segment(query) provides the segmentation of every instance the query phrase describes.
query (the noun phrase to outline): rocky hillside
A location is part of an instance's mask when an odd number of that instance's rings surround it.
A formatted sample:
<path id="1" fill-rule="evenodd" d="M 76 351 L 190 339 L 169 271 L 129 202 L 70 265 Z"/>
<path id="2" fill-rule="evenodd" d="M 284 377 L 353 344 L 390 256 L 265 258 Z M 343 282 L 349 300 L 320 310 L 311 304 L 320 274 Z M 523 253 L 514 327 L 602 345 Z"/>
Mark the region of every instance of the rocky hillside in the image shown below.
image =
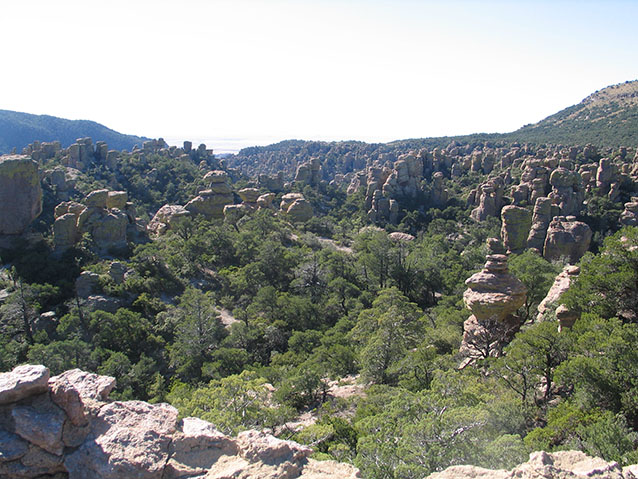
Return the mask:
<path id="1" fill-rule="evenodd" d="M 633 147 L 638 146 L 638 80 L 608 87 L 594 93 L 578 103 L 550 116 L 538 123 L 527 125 L 511 133 L 480 133 L 469 135 L 432 138 L 407 139 L 386 143 L 370 144 L 356 141 L 328 142 L 292 140 L 266 146 L 246 148 L 228 159 L 228 164 L 251 176 L 282 172 L 287 179 L 293 179 L 298 166 L 314 157 L 320 157 L 324 179 L 332 180 L 336 175 L 354 172 L 365 167 L 367 162 L 389 163 L 412 150 L 450 148 L 459 145 L 498 147 L 509 147 L 527 143 L 539 145 L 547 144 L 560 145 L 580 145 L 591 144 L 601 148 Z"/>
<path id="2" fill-rule="evenodd" d="M 131 150 L 136 144 L 141 146 L 147 138 L 122 134 L 93 121 L 81 120 L 69 120 L 47 115 L 37 115 L 0 109 L 0 154 L 10 152 L 15 148 L 18 152 L 34 141 L 45 142 L 59 141 L 64 148 L 75 142 L 77 138 L 90 137 L 98 141 L 104 141 L 117 150 Z"/>
<path id="3" fill-rule="evenodd" d="M 179 419 L 177 409 L 165 403 L 151 404 L 140 401 L 109 401 L 108 396 L 115 385 L 115 378 L 88 373 L 78 369 L 67 371 L 57 376 L 49 377 L 49 370 L 43 366 L 23 365 L 0 375 L 0 476 L 7 478 L 33 478 L 37 477 L 115 479 L 132 478 L 159 479 L 196 477 L 213 479 L 231 478 L 268 478 L 343 479 L 361 477 L 354 467 L 332 461 L 320 462 L 307 458 L 312 452 L 311 448 L 289 441 L 280 440 L 266 433 L 254 430 L 242 432 L 235 438 L 225 436 L 206 421 L 190 417 Z"/>
<path id="4" fill-rule="evenodd" d="M 578 451 L 561 451 L 554 453 L 541 452 L 532 453 L 528 462 L 524 463 L 509 471 L 503 470 L 493 470 L 472 466 L 453 466 L 442 472 L 432 474 L 427 479 L 525 479 L 541 479 L 554 478 L 577 479 L 591 478 L 600 479 L 635 479 L 638 474 L 638 466 L 627 466 L 622 468 L 615 462 L 607 462 L 598 458 L 592 458 Z"/>
<path id="5" fill-rule="evenodd" d="M 599 146 L 633 146 L 638 144 L 638 81 L 632 81 L 607 87 L 592 94 L 579 103 L 550 116 L 538 123 L 526 126 L 512 133 L 503 136 L 503 138 L 523 142 L 572 144 L 589 143 Z"/>

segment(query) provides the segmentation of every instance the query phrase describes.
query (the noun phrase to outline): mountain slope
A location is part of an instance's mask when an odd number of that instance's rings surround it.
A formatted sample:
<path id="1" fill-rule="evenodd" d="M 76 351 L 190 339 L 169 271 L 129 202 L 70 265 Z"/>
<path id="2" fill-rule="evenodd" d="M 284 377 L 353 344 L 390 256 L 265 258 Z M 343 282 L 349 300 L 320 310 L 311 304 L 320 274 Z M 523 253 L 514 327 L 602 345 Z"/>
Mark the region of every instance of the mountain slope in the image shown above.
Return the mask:
<path id="1" fill-rule="evenodd" d="M 504 139 L 526 142 L 564 144 L 583 144 L 590 143 L 603 147 L 638 146 L 638 81 L 631 81 L 607 87 L 592 94 L 579 103 L 550 116 L 535 124 L 525 126 L 514 132 L 503 135 Z"/>
<path id="2" fill-rule="evenodd" d="M 79 137 L 90 137 L 95 141 L 106 141 L 110 148 L 121 150 L 130 150 L 136 144 L 141 145 L 146 138 L 130 135 L 124 135 L 93 121 L 81 120 L 69 120 L 46 115 L 36 115 L 6 110 L 0 110 L 0 153 L 9 153 L 14 147 L 18 152 L 23 148 L 34 141 L 61 141 L 63 148 L 73 143 Z"/>

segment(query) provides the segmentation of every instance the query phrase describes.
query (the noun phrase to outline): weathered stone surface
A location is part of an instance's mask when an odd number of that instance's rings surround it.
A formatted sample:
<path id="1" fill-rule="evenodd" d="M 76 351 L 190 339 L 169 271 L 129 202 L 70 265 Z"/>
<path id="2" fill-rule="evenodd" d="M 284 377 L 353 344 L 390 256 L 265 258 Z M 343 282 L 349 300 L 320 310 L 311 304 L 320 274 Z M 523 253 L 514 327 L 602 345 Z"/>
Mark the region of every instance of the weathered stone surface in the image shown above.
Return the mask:
<path id="1" fill-rule="evenodd" d="M 204 474 L 218 461 L 221 456 L 234 456 L 239 452 L 236 442 L 215 429 L 212 424 L 197 418 L 188 417 L 181 421 L 181 431 L 177 432 L 174 436 L 169 449 L 170 458 L 162 479 L 167 479 Z"/>
<path id="2" fill-rule="evenodd" d="M 30 407 L 24 406 L 13 407 L 12 414 L 16 434 L 27 441 L 47 451 L 52 454 L 61 455 L 64 447 L 62 440 L 62 430 L 64 422 L 64 416 L 61 412 L 57 413 L 53 412 L 50 413 L 40 412 Z"/>
<path id="3" fill-rule="evenodd" d="M 572 265 L 567 265 L 556 277 L 545 298 L 542 300 L 537 308 L 538 314 L 536 319 L 540 322 L 546 320 L 551 312 L 559 305 L 560 298 L 569 288 L 571 284 L 578 276 L 580 272 L 580 267 Z"/>
<path id="4" fill-rule="evenodd" d="M 107 203 L 109 191 L 106 189 L 102 189 L 93 191 L 87 195 L 82 203 L 88 207 L 103 208 L 107 208 Z"/>
<path id="5" fill-rule="evenodd" d="M 128 195 L 126 191 L 109 191 L 107 196 L 106 207 L 110 209 L 115 208 L 122 210 L 124 210 L 128 201 Z"/>
<path id="6" fill-rule="evenodd" d="M 61 249 L 73 246 L 79 240 L 79 235 L 77 225 L 77 216 L 72 213 L 66 213 L 56 218 L 56 219 L 53 225 L 54 243 L 56 248 Z"/>
<path id="7" fill-rule="evenodd" d="M 172 479 L 189 477 L 263 479 L 305 478 L 310 479 L 346 479 L 361 477 L 353 466 L 332 462 L 316 462 L 308 459 L 311 448 L 293 442 L 280 440 L 264 432 L 246 431 L 234 439 L 219 432 L 212 424 L 197 418 L 186 418 L 178 423 L 176 409 L 167 404 L 150 404 L 138 401 L 108 402 L 107 396 L 116 381 L 112 378 L 101 376 L 75 369 L 51 378 L 48 382 L 50 394 L 22 395 L 14 395 L 15 402 L 3 406 L 4 424 L 10 424 L 11 431 L 0 428 L 0 477 L 25 478 L 54 477 L 115 479 L 125 478 Z M 24 366 L 13 371 L 24 376 L 26 370 L 47 372 L 42 378 L 48 379 L 48 370 L 40 366 Z M 14 390 L 16 381 L 6 381 L 6 373 L 0 377 L 0 384 L 11 383 Z"/>
<path id="8" fill-rule="evenodd" d="M 293 222 L 302 223 L 307 221 L 311 219 L 313 215 L 313 210 L 311 205 L 303 197 L 294 201 L 288 208 L 285 212 L 289 215 Z"/>
<path id="9" fill-rule="evenodd" d="M 212 190 L 204 190 L 196 197 L 191 200 L 185 205 L 185 209 L 196 215 L 201 215 L 207 218 L 223 218 L 223 211 L 225 206 L 233 203 L 233 194 L 217 194 Z"/>
<path id="10" fill-rule="evenodd" d="M 3 462 L 12 461 L 22 457 L 28 452 L 28 443 L 23 440 L 18 436 L 5 430 L 0 429 L 0 463 Z"/>
<path id="11" fill-rule="evenodd" d="M 576 263 L 584 254 L 588 250 L 592 236 L 592 232 L 588 225 L 584 223 L 576 221 L 576 217 L 555 216 L 549 226 L 544 246 L 543 256 L 549 261 L 556 260 L 562 257 L 567 258 L 570 263 Z"/>
<path id="12" fill-rule="evenodd" d="M 80 276 L 76 279 L 75 284 L 76 292 L 79 298 L 88 298 L 92 292 L 96 290 L 99 284 L 99 275 L 95 273 L 89 271 L 85 271 L 80 274 Z"/>
<path id="13" fill-rule="evenodd" d="M 510 205 L 504 207 L 501 212 L 502 222 L 501 236 L 505 247 L 508 252 L 519 253 L 523 251 L 527 245 L 527 240 L 530 230 L 532 222 L 532 215 L 530 211 L 524 208 Z"/>
<path id="14" fill-rule="evenodd" d="M 243 202 L 250 204 L 256 204 L 257 200 L 261 195 L 260 191 L 255 188 L 244 188 L 240 190 L 239 189 L 238 193 Z"/>
<path id="15" fill-rule="evenodd" d="M 49 369 L 40 365 L 24 365 L 15 367 L 12 371 L 0 374 L 0 404 L 5 404 L 16 401 L 37 394 L 46 392 L 49 378 Z"/>
<path id="16" fill-rule="evenodd" d="M 87 419 L 84 413 L 84 405 L 82 401 L 84 399 L 100 400 L 104 401 L 116 384 L 115 378 L 108 376 L 102 376 L 86 372 L 79 369 L 72 369 L 49 379 L 48 383 L 52 401 L 65 411 L 66 415 L 74 425 L 81 426 L 87 423 Z"/>
<path id="17" fill-rule="evenodd" d="M 468 287 L 463 296 L 465 303 L 479 321 L 491 319 L 502 320 L 515 311 L 525 303 L 527 289 L 521 282 L 507 271 L 507 257 L 503 255 L 488 255 L 484 269 L 468 278 L 465 283 Z"/>
<path id="18" fill-rule="evenodd" d="M 207 173 L 204 177 L 204 181 L 210 184 L 221 183 L 226 183 L 229 179 L 227 172 L 220 170 L 214 170 Z"/>
<path id="19" fill-rule="evenodd" d="M 180 205 L 168 205 L 168 204 L 161 207 L 147 226 L 147 230 L 151 233 L 157 235 L 163 234 L 167 231 L 176 227 L 187 218 L 191 217 L 191 213 L 182 206 Z"/>
<path id="20" fill-rule="evenodd" d="M 172 435 L 176 431 L 177 410 L 168 404 L 151 405 L 140 401 L 132 401 L 120 402 L 116 401 L 102 407 L 96 417 L 91 420 L 91 432 L 87 440 L 74 452 L 66 456 L 64 464 L 70 475 L 78 477 L 99 477 L 105 479 L 134 478 L 147 479 L 161 479 L 165 463 L 168 459 L 168 451 Z"/>
<path id="21" fill-rule="evenodd" d="M 257 206 L 260 208 L 271 208 L 274 200 L 276 196 L 274 193 L 265 193 L 267 194 L 260 195 L 257 199 Z"/>
<path id="22" fill-rule="evenodd" d="M 615 462 L 608 462 L 598 458 L 593 458 L 579 451 L 560 451 L 552 453 L 541 452 L 531 452 L 529 461 L 518 466 L 510 471 L 500 470 L 491 470 L 473 466 L 453 466 L 441 472 L 432 474 L 426 479 L 540 479 L 635 479 L 628 468 L 627 475 L 623 475 L 623 469 Z"/>
<path id="23" fill-rule="evenodd" d="M 88 207 L 78 216 L 77 225 L 80 234 L 89 233 L 98 248 L 103 249 L 114 247 L 122 247 L 126 245 L 126 231 L 128 223 L 128 219 L 125 213 L 119 210 L 108 210 L 104 208 L 94 207 Z"/>
<path id="24" fill-rule="evenodd" d="M 21 155 L 6 155 L 0 157 L 0 235 L 20 235 L 42 211 L 42 191 L 37 163 L 27 156 Z"/>

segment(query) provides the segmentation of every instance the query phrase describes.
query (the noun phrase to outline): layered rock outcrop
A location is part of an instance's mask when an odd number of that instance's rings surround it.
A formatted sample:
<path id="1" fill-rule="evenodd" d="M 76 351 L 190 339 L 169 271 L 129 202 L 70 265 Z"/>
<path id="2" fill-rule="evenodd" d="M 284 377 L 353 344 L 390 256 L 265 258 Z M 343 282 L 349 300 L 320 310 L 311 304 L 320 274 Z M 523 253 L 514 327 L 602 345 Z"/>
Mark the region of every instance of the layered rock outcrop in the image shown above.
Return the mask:
<path id="1" fill-rule="evenodd" d="M 613 461 L 608 462 L 602 459 L 591 457 L 580 451 L 561 451 L 550 453 L 541 451 L 531 453 L 529 461 L 518 466 L 511 470 L 491 470 L 475 466 L 453 466 L 442 471 L 430 475 L 426 479 L 555 479 L 636 479 L 637 466 L 630 466 L 623 468 Z"/>
<path id="2" fill-rule="evenodd" d="M 135 211 L 132 203 L 128 202 L 127 192 L 121 191 L 110 191 L 104 189 L 93 191 L 86 196 L 82 203 L 72 201 L 60 203 L 55 209 L 55 221 L 53 226 L 55 247 L 60 251 L 74 245 L 86 232 L 90 235 L 97 248 L 103 250 L 115 247 L 122 247 L 126 245 L 128 225 L 136 225 Z"/>
<path id="3" fill-rule="evenodd" d="M 465 283 L 468 287 L 463 296 L 465 304 L 472 314 L 464 324 L 464 333 L 461 350 L 468 358 L 485 357 L 498 352 L 504 343 L 508 341 L 520 325 L 519 319 L 512 314 L 526 302 L 527 287 L 507 271 L 507 256 L 500 254 L 489 254 L 484 269 L 468 278 Z"/>
<path id="4" fill-rule="evenodd" d="M 0 235 L 19 235 L 42 213 L 42 191 L 37 163 L 28 156 L 22 155 L 5 155 L 0 157 Z"/>
<path id="5" fill-rule="evenodd" d="M 293 222 L 302 223 L 311 219 L 313 215 L 313 211 L 312 207 L 301 193 L 290 193 L 282 196 L 280 207 L 280 211 L 287 214 Z"/>
<path id="6" fill-rule="evenodd" d="M 215 170 L 207 173 L 204 177 L 204 181 L 209 182 L 209 188 L 199 192 L 199 195 L 192 199 L 185 205 L 185 209 L 196 215 L 201 215 L 207 218 L 223 218 L 224 207 L 233 203 L 234 199 L 227 172 L 220 170 Z"/>
<path id="7" fill-rule="evenodd" d="M 0 477 L 21 478 L 56 477 L 110 479 L 134 478 L 153 479 L 172 479 L 192 477 L 221 478 L 254 478 L 273 479 L 286 478 L 345 479 L 361 477 L 355 467 L 330 461 L 320 463 L 308 458 L 312 451 L 309 447 L 278 439 L 264 432 L 246 431 L 233 438 L 223 435 L 211 424 L 196 418 L 178 419 L 178 411 L 167 403 L 151 404 L 139 401 L 108 401 L 108 395 L 115 385 L 115 378 L 92 374 L 76 369 L 51 378 L 46 367 L 25 365 L 0 376 Z"/>

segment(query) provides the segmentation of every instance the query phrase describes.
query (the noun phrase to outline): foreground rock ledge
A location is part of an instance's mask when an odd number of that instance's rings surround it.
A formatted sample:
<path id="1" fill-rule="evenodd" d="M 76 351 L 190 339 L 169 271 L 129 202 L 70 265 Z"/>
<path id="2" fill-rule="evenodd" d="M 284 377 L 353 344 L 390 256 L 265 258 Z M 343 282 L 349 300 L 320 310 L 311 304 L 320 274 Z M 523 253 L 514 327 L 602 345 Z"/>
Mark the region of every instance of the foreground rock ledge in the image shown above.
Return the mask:
<path id="1" fill-rule="evenodd" d="M 638 479 L 638 466 L 630 466 L 622 468 L 615 462 L 608 462 L 598 458 L 593 458 L 579 451 L 563 451 L 552 453 L 541 452 L 532 453 L 528 462 L 524 463 L 509 471 L 501 470 L 491 470 L 473 466 L 453 466 L 441 472 L 432 474 L 426 479 Z"/>
<path id="2" fill-rule="evenodd" d="M 196 418 L 178 419 L 178 411 L 168 404 L 151 404 L 140 401 L 108 401 L 108 394 L 115 385 L 115 379 L 75 369 L 51 378 L 45 366 L 25 365 L 0 375 L 0 478 L 21 478 L 172 479 L 184 478 L 239 479 L 259 478 L 268 479 L 347 479 L 360 477 L 359 471 L 352 466 L 331 461 L 316 462 L 308 457 L 312 452 L 310 448 L 291 441 L 283 441 L 261 431 L 244 431 L 233 439 L 216 430 L 212 424 Z"/>

